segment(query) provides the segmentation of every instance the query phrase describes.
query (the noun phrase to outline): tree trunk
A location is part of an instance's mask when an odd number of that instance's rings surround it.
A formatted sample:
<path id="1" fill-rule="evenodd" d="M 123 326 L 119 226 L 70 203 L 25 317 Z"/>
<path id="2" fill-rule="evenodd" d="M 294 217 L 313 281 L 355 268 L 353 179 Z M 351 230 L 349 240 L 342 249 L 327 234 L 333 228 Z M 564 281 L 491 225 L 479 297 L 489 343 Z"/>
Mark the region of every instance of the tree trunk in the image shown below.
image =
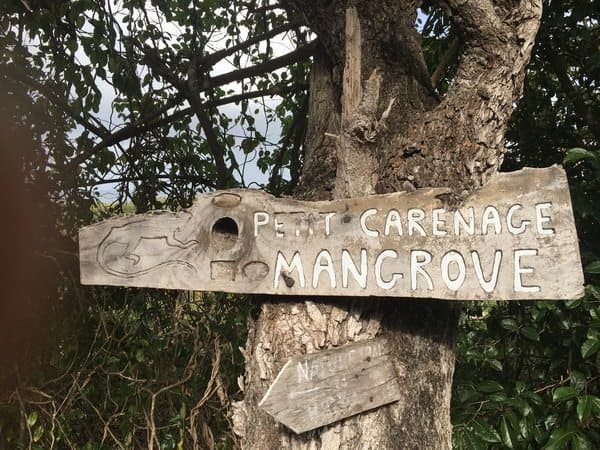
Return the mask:
<path id="1" fill-rule="evenodd" d="M 322 41 L 322 52 L 315 58 L 310 83 L 310 102 L 303 174 L 296 197 L 309 200 L 340 198 L 428 187 L 450 187 L 453 193 L 444 199 L 450 209 L 493 176 L 501 162 L 504 151 L 503 137 L 513 105 L 521 91 L 524 74 L 541 16 L 541 2 L 531 1 L 452 0 L 443 3 L 460 34 L 462 51 L 458 72 L 447 94 L 441 99 L 437 97 L 425 64 L 418 34 L 414 29 L 418 1 L 400 0 L 374 0 L 362 2 L 328 1 L 299 2 L 286 1 L 291 13 L 303 18 Z M 365 298 L 264 298 L 259 315 L 251 324 L 246 351 L 245 400 L 235 405 L 234 424 L 245 449 L 382 449 L 451 448 L 450 403 L 458 313 L 456 305 L 442 301 Z M 288 358 L 382 335 L 392 343 L 394 363 L 403 393 L 400 401 L 297 436 L 256 406 Z"/>

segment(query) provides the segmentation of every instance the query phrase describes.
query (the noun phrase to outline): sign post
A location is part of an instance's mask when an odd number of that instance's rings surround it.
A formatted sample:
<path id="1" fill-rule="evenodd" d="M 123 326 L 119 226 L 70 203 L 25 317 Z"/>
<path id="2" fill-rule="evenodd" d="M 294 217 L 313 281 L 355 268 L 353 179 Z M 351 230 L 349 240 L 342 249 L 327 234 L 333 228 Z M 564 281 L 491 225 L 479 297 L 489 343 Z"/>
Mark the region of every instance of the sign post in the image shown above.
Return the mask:
<path id="1" fill-rule="evenodd" d="M 455 210 L 445 210 L 442 199 L 449 189 L 437 188 L 323 202 L 306 202 L 276 198 L 260 191 L 246 190 L 221 191 L 199 196 L 192 208 L 179 212 L 159 212 L 113 218 L 81 229 L 79 234 L 81 277 L 82 284 L 92 284 L 284 295 L 376 296 L 472 300 L 570 299 L 582 296 L 584 282 L 566 175 L 561 167 L 553 166 L 545 169 L 525 169 L 510 173 L 500 173 Z M 277 418 L 281 416 L 281 390 L 287 387 L 299 390 L 289 398 L 301 398 L 308 408 L 317 398 L 330 400 L 346 391 L 350 399 L 348 380 L 333 367 L 315 365 L 336 373 L 328 378 L 333 385 L 275 382 L 263 400 L 263 407 Z M 360 396 L 354 403 L 334 402 L 336 411 L 312 426 L 321 426 L 373 407 Z M 277 379 L 292 377 L 294 363 L 299 367 L 318 357 L 289 362 Z M 389 375 L 392 366 L 385 370 L 370 370 L 373 387 Z M 309 424 L 294 420 L 288 426 L 299 432 L 308 430 Z M 394 400 L 394 389 L 390 388 L 379 405 Z M 385 344 L 367 344 L 383 355 Z M 343 347 L 332 352 L 347 352 Z"/>
<path id="2" fill-rule="evenodd" d="M 302 433 L 384 405 L 400 399 L 400 387 L 389 355 L 390 351 L 386 339 L 375 339 L 293 358 L 286 363 L 261 401 L 259 406 L 277 420 L 297 433 Z"/>

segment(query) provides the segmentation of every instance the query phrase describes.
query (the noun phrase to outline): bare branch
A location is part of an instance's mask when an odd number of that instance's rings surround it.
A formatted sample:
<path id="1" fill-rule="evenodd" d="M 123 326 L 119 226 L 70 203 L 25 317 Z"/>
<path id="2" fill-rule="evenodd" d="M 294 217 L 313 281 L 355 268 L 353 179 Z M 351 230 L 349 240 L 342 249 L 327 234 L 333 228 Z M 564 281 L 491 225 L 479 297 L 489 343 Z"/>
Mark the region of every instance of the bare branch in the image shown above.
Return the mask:
<path id="1" fill-rule="evenodd" d="M 69 165 L 73 167 L 78 166 L 84 162 L 103 148 L 116 144 L 124 140 L 135 137 L 150 129 L 155 128 L 148 126 L 162 115 L 175 106 L 181 103 L 185 99 L 179 95 L 168 101 L 165 105 L 155 112 L 145 117 L 143 117 L 111 134 L 105 134 L 101 142 L 97 144 L 86 152 L 81 153 L 70 161 Z"/>
<path id="2" fill-rule="evenodd" d="M 213 182 L 199 175 L 157 175 L 152 178 L 160 179 L 175 180 L 182 182 L 199 182 L 208 187 L 212 188 L 216 187 Z M 97 180 L 84 185 L 87 187 L 99 185 L 138 182 L 147 181 L 149 177 L 138 176 L 134 177 L 122 177 L 109 179 Z"/>
<path id="3" fill-rule="evenodd" d="M 246 78 L 259 75 L 299 62 L 303 61 L 314 55 L 317 47 L 317 41 L 315 40 L 304 46 L 299 48 L 287 54 L 250 67 L 237 70 L 223 74 L 215 77 L 210 80 L 209 87 L 218 87 L 235 81 L 239 81 Z"/>
<path id="4" fill-rule="evenodd" d="M 237 52 L 245 49 L 262 41 L 270 39 L 282 33 L 289 31 L 298 25 L 297 23 L 286 23 L 267 32 L 257 36 L 248 39 L 238 44 L 222 50 L 217 51 L 206 56 L 199 58 L 198 63 L 202 65 L 206 69 L 208 69 L 219 61 Z"/>
<path id="5" fill-rule="evenodd" d="M 84 162 L 102 149 L 119 143 L 125 140 L 134 138 L 152 130 L 174 123 L 183 118 L 193 113 L 193 109 L 189 107 L 182 109 L 160 119 L 159 116 L 167 113 L 169 109 L 179 104 L 184 100 L 183 97 L 178 96 L 168 102 L 156 112 L 148 116 L 139 119 L 117 130 L 111 134 L 106 136 L 92 148 L 87 151 L 80 154 L 70 161 L 71 166 L 78 166 Z M 292 91 L 292 87 L 288 86 L 274 86 L 274 87 L 262 90 L 248 92 L 220 98 L 203 103 L 205 108 L 211 108 L 250 99 L 267 96 L 283 95 Z"/>

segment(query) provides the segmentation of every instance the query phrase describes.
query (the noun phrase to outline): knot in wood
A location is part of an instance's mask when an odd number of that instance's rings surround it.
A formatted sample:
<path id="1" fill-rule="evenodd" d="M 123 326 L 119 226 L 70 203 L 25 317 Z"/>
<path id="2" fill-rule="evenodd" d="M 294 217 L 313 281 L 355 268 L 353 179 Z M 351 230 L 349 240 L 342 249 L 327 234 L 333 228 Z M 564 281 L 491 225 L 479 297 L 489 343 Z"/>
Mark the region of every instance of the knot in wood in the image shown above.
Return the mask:
<path id="1" fill-rule="evenodd" d="M 359 143 L 364 144 L 365 142 L 372 143 L 376 141 L 378 133 L 377 125 L 377 121 L 365 115 L 360 114 L 356 114 L 351 128 L 351 134 Z"/>

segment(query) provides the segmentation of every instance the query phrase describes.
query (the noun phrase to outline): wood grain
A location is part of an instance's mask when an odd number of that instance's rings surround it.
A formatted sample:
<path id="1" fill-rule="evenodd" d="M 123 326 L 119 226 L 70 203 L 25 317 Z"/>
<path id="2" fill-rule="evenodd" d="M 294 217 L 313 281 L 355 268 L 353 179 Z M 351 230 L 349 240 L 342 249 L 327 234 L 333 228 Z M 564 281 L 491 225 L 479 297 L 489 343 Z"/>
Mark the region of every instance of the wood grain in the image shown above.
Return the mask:
<path id="1" fill-rule="evenodd" d="M 387 340 L 380 338 L 290 359 L 281 370 L 258 406 L 296 433 L 302 433 L 323 426 L 400 399 L 400 387 L 390 358 Z"/>
<path id="2" fill-rule="evenodd" d="M 200 196 L 189 210 L 178 212 L 162 212 L 114 218 L 80 229 L 80 259 L 82 284 L 94 284 L 286 295 L 336 295 L 435 298 L 452 300 L 485 299 L 567 299 L 583 296 L 583 276 L 567 181 L 562 167 L 554 166 L 543 169 L 525 169 L 511 173 L 501 173 L 466 201 L 457 212 L 443 210 L 442 198 L 449 191 L 439 188 L 324 202 L 307 202 L 275 198 L 263 192 L 251 190 L 221 191 Z"/>

